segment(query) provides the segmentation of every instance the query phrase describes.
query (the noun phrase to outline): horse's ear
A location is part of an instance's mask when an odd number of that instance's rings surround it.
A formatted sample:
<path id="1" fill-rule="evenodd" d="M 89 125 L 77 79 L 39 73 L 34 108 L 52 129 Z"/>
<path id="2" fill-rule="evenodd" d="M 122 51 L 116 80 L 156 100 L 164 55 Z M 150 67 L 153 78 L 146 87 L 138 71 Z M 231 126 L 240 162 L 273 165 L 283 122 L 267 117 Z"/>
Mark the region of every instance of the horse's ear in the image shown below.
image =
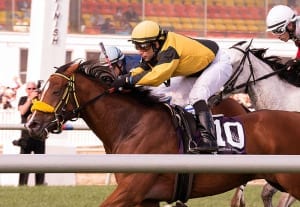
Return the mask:
<path id="1" fill-rule="evenodd" d="M 246 49 L 247 50 L 249 50 L 252 44 L 253 40 L 252 38 L 248 45 Z"/>
<path id="2" fill-rule="evenodd" d="M 75 63 L 71 65 L 66 69 L 65 74 L 65 75 L 69 77 L 79 68 L 80 64 L 81 63 Z"/>
<path id="3" fill-rule="evenodd" d="M 246 43 L 248 41 L 240 41 L 236 43 L 229 48 L 233 48 L 239 46 L 240 46 Z"/>

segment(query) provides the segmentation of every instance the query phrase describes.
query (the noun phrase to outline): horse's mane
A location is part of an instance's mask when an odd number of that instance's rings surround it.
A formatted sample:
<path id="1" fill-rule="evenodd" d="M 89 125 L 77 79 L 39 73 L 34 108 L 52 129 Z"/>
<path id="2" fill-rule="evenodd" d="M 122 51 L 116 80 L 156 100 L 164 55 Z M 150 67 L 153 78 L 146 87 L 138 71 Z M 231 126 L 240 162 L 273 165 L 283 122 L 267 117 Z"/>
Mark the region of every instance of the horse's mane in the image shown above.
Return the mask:
<path id="1" fill-rule="evenodd" d="M 77 71 L 77 72 L 82 74 L 87 77 L 91 78 L 103 87 L 108 88 L 116 77 L 115 75 L 109 67 L 110 66 L 106 66 L 100 65 L 100 64 L 98 60 L 88 60 L 81 63 Z M 153 105 L 159 103 L 160 103 L 160 97 L 156 96 L 152 94 L 150 89 L 143 87 L 131 87 L 133 88 L 128 88 L 128 90 L 121 91 L 117 91 L 114 93 L 126 94 L 126 96 L 129 96 L 137 100 L 144 105 L 148 105 L 146 106 Z"/>
<path id="2" fill-rule="evenodd" d="M 250 49 L 250 50 L 254 56 L 255 56 L 261 60 L 269 65 L 273 70 L 277 70 L 281 69 L 286 66 L 282 63 L 282 59 L 280 57 L 276 56 L 271 56 L 265 57 L 265 54 L 268 49 L 264 48 L 252 48 L 254 49 Z"/>
<path id="3" fill-rule="evenodd" d="M 67 63 L 59 67 L 53 67 L 57 69 L 55 72 L 55 73 L 59 73 L 63 74 L 70 66 L 74 64 L 77 60 L 73 60 L 73 61 Z"/>
<path id="4" fill-rule="evenodd" d="M 288 70 L 286 70 L 287 66 L 283 63 L 282 62 L 282 58 L 281 58 L 277 56 L 273 56 L 265 57 L 265 52 L 266 54 L 267 49 L 251 49 L 252 54 L 261 60 L 269 65 L 274 71 L 278 71 L 278 75 L 281 79 L 290 83 L 298 87 L 300 87 L 300 64 L 297 64 L 293 66 Z"/>
<path id="5" fill-rule="evenodd" d="M 151 89 L 144 87 L 134 87 L 132 88 L 131 88 L 127 91 L 126 92 L 118 91 L 118 93 L 122 93 L 127 95 L 137 100 L 142 104 L 146 106 L 152 106 L 158 103 L 161 103 L 160 98 L 152 93 L 151 94 Z"/>
<path id="6" fill-rule="evenodd" d="M 268 49 L 266 48 L 250 48 L 251 43 L 252 45 L 252 40 L 248 46 L 247 46 L 246 50 L 248 50 L 248 48 L 253 55 L 267 64 L 274 70 L 278 70 L 283 68 L 285 66 L 282 62 L 282 60 L 281 58 L 277 56 L 273 56 L 265 57 L 265 54 Z M 229 48 L 238 48 L 248 42 L 246 41 L 239 41 Z"/>

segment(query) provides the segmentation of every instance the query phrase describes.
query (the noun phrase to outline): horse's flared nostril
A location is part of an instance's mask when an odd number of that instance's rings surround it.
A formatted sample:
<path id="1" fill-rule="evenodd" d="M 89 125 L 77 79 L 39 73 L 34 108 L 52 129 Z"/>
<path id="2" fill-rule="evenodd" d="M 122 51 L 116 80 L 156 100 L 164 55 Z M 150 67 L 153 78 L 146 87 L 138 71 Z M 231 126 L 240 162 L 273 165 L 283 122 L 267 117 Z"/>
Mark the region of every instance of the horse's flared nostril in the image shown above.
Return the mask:
<path id="1" fill-rule="evenodd" d="M 27 122 L 25 125 L 25 128 L 29 129 L 33 129 L 38 128 L 39 124 L 38 122 L 34 121 L 29 121 L 31 122 Z"/>

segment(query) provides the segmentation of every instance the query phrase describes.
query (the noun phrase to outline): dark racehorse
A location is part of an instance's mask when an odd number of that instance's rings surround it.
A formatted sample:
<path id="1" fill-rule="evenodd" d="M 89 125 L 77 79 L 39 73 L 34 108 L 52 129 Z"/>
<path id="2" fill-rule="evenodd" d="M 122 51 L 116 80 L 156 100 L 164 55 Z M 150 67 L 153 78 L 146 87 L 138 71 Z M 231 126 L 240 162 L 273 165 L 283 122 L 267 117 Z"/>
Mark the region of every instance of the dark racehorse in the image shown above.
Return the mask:
<path id="1" fill-rule="evenodd" d="M 93 131 L 103 142 L 106 153 L 127 154 L 177 154 L 179 147 L 177 129 L 173 121 L 169 107 L 159 101 L 157 97 L 149 95 L 149 91 L 136 88 L 129 91 L 114 92 L 110 91 L 108 85 L 86 75 L 79 71 L 81 64 L 75 63 L 70 63 L 59 68 L 49 79 L 43 88 L 40 100 L 33 104 L 34 113 L 26 125 L 31 134 L 37 135 L 43 139 L 47 137 L 48 132 L 59 132 L 63 123 L 67 120 L 81 117 Z M 249 113 L 235 117 L 243 123 L 245 134 L 246 149 L 247 154 L 300 154 L 300 130 L 298 126 L 300 121 L 300 113 L 280 111 L 262 110 L 262 111 Z M 116 173 L 117 188 L 113 192 L 100 206 L 105 207 L 134 207 L 158 207 L 161 201 L 173 202 L 174 183 L 176 175 L 171 173 L 162 174 L 142 173 Z M 214 195 L 225 192 L 254 179 L 265 179 L 290 193 L 297 198 L 300 198 L 300 174 L 229 174 L 195 174 L 189 198 L 194 198 Z"/>

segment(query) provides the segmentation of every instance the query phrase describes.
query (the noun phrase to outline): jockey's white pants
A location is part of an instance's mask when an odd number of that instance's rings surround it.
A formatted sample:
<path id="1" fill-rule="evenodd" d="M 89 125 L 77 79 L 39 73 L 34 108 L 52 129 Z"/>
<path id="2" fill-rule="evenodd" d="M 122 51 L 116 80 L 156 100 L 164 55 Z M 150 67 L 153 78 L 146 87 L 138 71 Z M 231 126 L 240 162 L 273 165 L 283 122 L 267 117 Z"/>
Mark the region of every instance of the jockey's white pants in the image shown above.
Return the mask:
<path id="1" fill-rule="evenodd" d="M 193 104 L 199 100 L 204 100 L 207 102 L 208 98 L 210 97 L 220 90 L 223 85 L 228 81 L 231 76 L 233 72 L 232 66 L 230 62 L 230 58 L 228 54 L 226 53 L 221 49 L 220 48 L 218 52 L 216 55 L 215 59 L 202 73 L 196 80 L 189 94 L 189 104 Z"/>
<path id="2" fill-rule="evenodd" d="M 221 89 L 221 88 L 230 77 L 233 71 L 229 55 L 220 49 L 216 56 L 215 60 L 211 64 L 208 68 L 205 69 L 199 77 L 190 77 L 180 76 L 171 78 L 171 83 L 170 87 L 166 87 L 163 83 L 158 87 L 151 87 L 154 94 L 161 96 L 168 96 L 172 97 L 171 104 L 174 104 L 184 106 L 188 104 L 193 104 L 199 100 L 203 100 L 207 101 L 209 97 L 213 95 Z"/>

